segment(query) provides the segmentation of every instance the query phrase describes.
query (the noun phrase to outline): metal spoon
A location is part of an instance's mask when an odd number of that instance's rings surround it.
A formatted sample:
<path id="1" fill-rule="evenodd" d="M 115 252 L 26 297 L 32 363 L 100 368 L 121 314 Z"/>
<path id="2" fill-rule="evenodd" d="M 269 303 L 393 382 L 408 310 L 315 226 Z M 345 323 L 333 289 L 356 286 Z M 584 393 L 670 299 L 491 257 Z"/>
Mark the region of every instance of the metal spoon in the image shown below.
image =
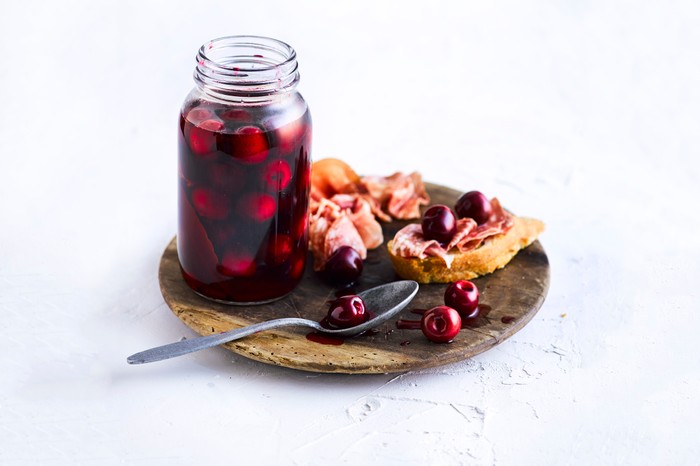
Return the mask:
<path id="1" fill-rule="evenodd" d="M 276 328 L 291 326 L 305 326 L 326 334 L 340 336 L 349 336 L 356 335 L 380 325 L 394 316 L 409 304 L 419 289 L 418 283 L 410 280 L 404 280 L 381 285 L 357 294 L 365 301 L 366 309 L 376 313 L 375 317 L 365 323 L 345 329 L 332 330 L 322 327 L 319 322 L 301 318 L 281 318 L 267 321 L 220 333 L 185 340 L 157 347 L 134 354 L 127 358 L 128 364 L 142 364 L 172 358 L 239 339 L 255 333 Z"/>

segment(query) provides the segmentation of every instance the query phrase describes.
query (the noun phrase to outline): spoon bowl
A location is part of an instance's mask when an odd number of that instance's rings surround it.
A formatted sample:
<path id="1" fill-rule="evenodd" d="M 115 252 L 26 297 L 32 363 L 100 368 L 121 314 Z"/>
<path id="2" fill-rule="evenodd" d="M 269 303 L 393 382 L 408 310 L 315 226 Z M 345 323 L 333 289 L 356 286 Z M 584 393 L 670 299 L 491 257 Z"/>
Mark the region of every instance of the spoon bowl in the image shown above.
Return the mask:
<path id="1" fill-rule="evenodd" d="M 417 282 L 409 280 L 403 280 L 389 283 L 366 290 L 357 294 L 364 300 L 366 308 L 376 314 L 373 318 L 359 325 L 343 329 L 329 329 L 322 326 L 319 322 L 308 319 L 298 318 L 285 318 L 275 319 L 211 335 L 189 339 L 157 347 L 134 354 L 127 358 L 128 364 L 140 364 L 172 358 L 239 339 L 259 332 L 283 327 L 296 326 L 308 327 L 320 332 L 336 336 L 350 336 L 357 335 L 382 324 L 393 317 L 407 306 L 418 292 L 419 286 Z"/>

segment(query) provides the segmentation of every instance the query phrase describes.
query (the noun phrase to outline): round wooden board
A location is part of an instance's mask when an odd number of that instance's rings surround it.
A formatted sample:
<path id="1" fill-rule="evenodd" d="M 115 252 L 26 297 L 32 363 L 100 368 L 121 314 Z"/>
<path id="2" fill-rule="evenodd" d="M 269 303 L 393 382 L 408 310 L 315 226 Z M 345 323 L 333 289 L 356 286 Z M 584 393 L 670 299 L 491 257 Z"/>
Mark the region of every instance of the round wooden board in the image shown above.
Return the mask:
<path id="1" fill-rule="evenodd" d="M 464 328 L 451 344 L 438 344 L 428 341 L 419 330 L 397 330 L 393 320 L 379 327 L 376 333 L 348 339 L 340 345 L 321 344 L 307 339 L 308 329 L 283 329 L 259 333 L 224 345 L 227 349 L 257 361 L 306 371 L 332 373 L 393 373 L 437 366 L 462 360 L 483 352 L 505 340 L 527 324 L 543 304 L 549 285 L 549 262 L 541 244 L 537 241 L 520 253 L 502 270 L 473 280 L 481 292 L 480 303 L 490 306 L 491 310 L 475 328 Z M 279 317 L 302 317 L 320 321 L 326 314 L 329 300 L 335 297 L 336 290 L 322 282 L 309 265 L 300 285 L 288 296 L 273 303 L 247 307 L 231 306 L 210 301 L 194 293 L 183 280 L 179 267 L 175 238 L 164 251 L 160 264 L 159 279 L 163 297 L 176 316 L 199 334 L 206 335 Z M 361 281 L 353 290 L 357 292 L 384 283 L 398 279 L 390 263 L 386 247 L 382 245 L 368 254 Z M 420 319 L 411 309 L 426 309 L 443 303 L 445 284 L 422 285 L 415 299 L 398 317 L 406 319 Z M 426 184 L 432 204 L 453 205 L 460 193 L 450 188 L 432 184 Z M 383 226 L 386 242 L 408 222 L 395 221 Z"/>

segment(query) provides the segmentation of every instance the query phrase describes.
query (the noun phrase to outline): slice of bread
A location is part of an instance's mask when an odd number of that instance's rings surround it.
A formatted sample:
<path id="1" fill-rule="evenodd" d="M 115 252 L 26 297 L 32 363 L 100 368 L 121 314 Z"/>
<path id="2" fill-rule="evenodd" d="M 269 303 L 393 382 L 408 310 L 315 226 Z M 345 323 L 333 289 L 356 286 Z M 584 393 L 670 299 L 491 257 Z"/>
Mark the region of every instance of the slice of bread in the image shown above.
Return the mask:
<path id="1" fill-rule="evenodd" d="M 487 238 L 481 246 L 476 249 L 465 252 L 453 251 L 449 253 L 455 257 L 449 269 L 440 257 L 431 256 L 424 259 L 414 257 L 401 257 L 392 254 L 392 240 L 387 245 L 391 261 L 396 272 L 401 278 L 414 280 L 420 283 L 450 283 L 460 279 L 469 280 L 492 272 L 505 266 L 520 250 L 525 248 L 535 241 L 544 228 L 543 222 L 535 219 L 513 216 L 514 223 L 510 230 L 506 233 Z"/>

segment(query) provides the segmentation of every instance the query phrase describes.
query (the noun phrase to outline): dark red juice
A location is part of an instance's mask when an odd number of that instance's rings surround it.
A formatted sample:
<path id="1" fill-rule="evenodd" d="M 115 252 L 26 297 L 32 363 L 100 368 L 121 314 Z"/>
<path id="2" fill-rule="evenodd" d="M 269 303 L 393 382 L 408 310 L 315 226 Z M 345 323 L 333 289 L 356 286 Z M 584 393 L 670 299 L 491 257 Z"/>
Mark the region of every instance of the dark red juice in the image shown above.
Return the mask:
<path id="1" fill-rule="evenodd" d="M 212 299 L 234 303 L 252 303 L 269 301 L 285 295 L 295 287 L 303 275 L 307 253 L 307 212 L 310 181 L 311 117 L 305 104 L 296 105 L 268 103 L 264 105 L 242 105 L 218 104 L 206 99 L 187 102 L 181 113 L 178 138 L 179 152 L 179 218 L 178 251 L 183 277 L 193 290 Z"/>

